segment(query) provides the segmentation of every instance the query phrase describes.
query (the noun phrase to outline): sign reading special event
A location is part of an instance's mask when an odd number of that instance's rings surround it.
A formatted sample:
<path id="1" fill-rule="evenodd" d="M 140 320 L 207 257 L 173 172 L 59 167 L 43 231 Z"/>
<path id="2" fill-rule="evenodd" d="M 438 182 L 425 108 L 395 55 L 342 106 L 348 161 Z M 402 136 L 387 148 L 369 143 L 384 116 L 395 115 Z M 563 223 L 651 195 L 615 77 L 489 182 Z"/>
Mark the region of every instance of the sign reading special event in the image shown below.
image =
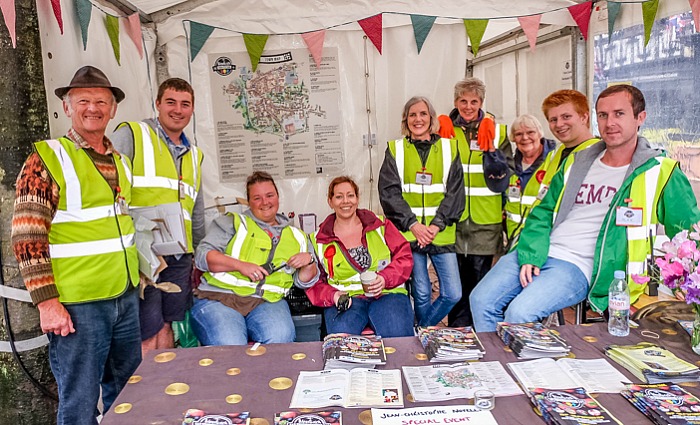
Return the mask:
<path id="1" fill-rule="evenodd" d="M 318 68 L 306 49 L 297 49 L 269 52 L 261 57 L 257 70 L 253 73 L 247 52 L 223 54 L 212 54 L 208 56 L 212 71 L 210 79 L 219 164 L 220 182 L 241 182 L 254 170 L 265 170 L 279 178 L 300 178 L 318 175 L 338 174 L 343 170 L 344 158 L 340 137 L 339 78 L 337 48 L 327 47 Z"/>

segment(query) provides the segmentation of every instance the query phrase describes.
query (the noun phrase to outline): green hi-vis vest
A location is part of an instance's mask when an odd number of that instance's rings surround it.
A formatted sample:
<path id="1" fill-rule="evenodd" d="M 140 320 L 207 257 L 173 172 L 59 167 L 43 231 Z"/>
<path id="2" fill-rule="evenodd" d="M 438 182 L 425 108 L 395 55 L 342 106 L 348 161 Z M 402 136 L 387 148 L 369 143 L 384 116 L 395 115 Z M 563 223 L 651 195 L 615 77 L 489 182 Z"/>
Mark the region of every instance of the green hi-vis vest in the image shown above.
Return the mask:
<path id="1" fill-rule="evenodd" d="M 460 126 L 455 126 L 455 136 L 463 166 L 466 200 L 465 208 L 460 221 L 470 218 L 474 223 L 484 225 L 502 223 L 502 197 L 501 193 L 492 192 L 487 186 L 483 168 L 483 152 L 478 150 L 470 150 L 470 144 Z M 495 127 L 494 145 L 497 149 L 505 139 L 507 134 L 507 126 L 498 123 Z"/>
<path id="2" fill-rule="evenodd" d="M 277 302 L 285 296 L 293 284 L 293 269 L 286 267 L 269 275 L 263 280 L 259 282 L 253 282 L 247 277 L 237 271 L 227 272 L 205 272 L 204 276 L 208 283 L 219 288 L 230 290 L 237 295 L 245 297 L 256 295 L 269 302 Z M 271 236 L 264 230 L 250 217 L 233 213 L 228 215 L 232 218 L 235 235 L 227 245 L 225 254 L 235 259 L 260 265 L 267 263 L 273 249 Z M 307 252 L 307 239 L 302 231 L 290 225 L 283 229 L 277 245 L 272 254 L 271 263 L 275 266 L 279 266 L 285 263 L 294 255 L 301 252 Z"/>
<path id="3" fill-rule="evenodd" d="M 134 242 L 135 229 L 131 217 L 127 214 L 123 214 L 111 187 L 95 166 L 91 157 L 82 149 L 77 149 L 73 141 L 66 138 L 48 140 L 35 143 L 34 147 L 52 178 L 59 188 L 59 203 L 48 234 L 51 263 L 60 303 L 80 303 L 114 298 L 124 293 L 130 282 L 134 286 L 139 284 L 138 255 Z M 118 175 L 120 194 L 127 206 L 131 198 L 131 171 L 127 159 L 122 156 L 112 154 Z"/>
<path id="4" fill-rule="evenodd" d="M 188 152 L 180 158 L 182 175 L 178 176 L 177 168 L 165 141 L 161 140 L 151 126 L 143 122 L 128 122 L 120 124 L 118 128 L 128 125 L 133 132 L 134 140 L 133 172 L 134 176 L 132 202 L 131 206 L 135 208 L 160 205 L 166 203 L 180 202 L 182 208 L 188 245 L 187 252 L 192 252 L 194 248 L 192 241 L 192 214 L 196 198 L 201 186 L 201 166 L 203 159 L 203 154 L 197 147 L 191 146 Z"/>
<path id="5" fill-rule="evenodd" d="M 402 195 L 419 222 L 429 226 L 445 196 L 450 167 L 457 154 L 457 149 L 455 140 L 442 138 L 431 147 L 424 168 L 417 148 L 406 138 L 388 141 L 389 149 L 395 160 L 402 185 Z M 433 241 L 433 245 L 440 246 L 455 244 L 456 228 L 453 223 L 438 233 Z M 423 172 L 432 174 L 431 184 L 417 184 L 416 179 L 417 173 Z M 402 233 L 409 242 L 415 241 L 417 237 L 409 230 Z"/>
<path id="6" fill-rule="evenodd" d="M 360 270 L 356 269 L 342 251 L 337 242 L 333 242 L 325 244 L 317 243 L 316 239 L 318 231 L 311 235 L 312 244 L 317 248 L 317 256 L 321 261 L 326 272 L 328 284 L 338 290 L 347 292 L 350 296 L 363 295 L 364 293 L 360 279 Z M 391 261 L 391 254 L 384 237 L 384 225 L 366 234 L 367 246 L 371 260 L 371 264 L 367 270 L 377 272 L 387 267 Z M 384 289 L 381 294 L 393 293 L 408 294 L 404 284 L 391 289 Z M 327 252 L 334 253 L 331 265 L 328 264 Z"/>
<path id="7" fill-rule="evenodd" d="M 655 240 L 658 221 L 657 208 L 660 196 L 678 162 L 667 157 L 655 157 L 658 162 L 652 168 L 637 176 L 632 182 L 629 196 L 632 200 L 629 208 L 639 208 L 643 209 L 642 226 L 627 227 L 628 260 L 627 265 L 627 277 L 629 285 L 631 302 L 636 301 L 643 292 L 645 285 L 638 284 L 632 280 L 632 275 L 647 275 L 646 261 Z"/>
<path id="8" fill-rule="evenodd" d="M 574 148 L 567 157 L 563 165 L 561 163 L 561 158 L 566 147 L 562 144 L 554 151 L 550 152 L 547 156 L 541 168 L 546 170 L 545 175 L 540 186 L 540 189 L 533 207 L 540 203 L 546 194 L 552 179 L 562 166 L 566 173 L 570 169 L 574 162 L 576 153 L 586 149 L 600 141 L 600 138 L 591 138 L 581 143 Z"/>

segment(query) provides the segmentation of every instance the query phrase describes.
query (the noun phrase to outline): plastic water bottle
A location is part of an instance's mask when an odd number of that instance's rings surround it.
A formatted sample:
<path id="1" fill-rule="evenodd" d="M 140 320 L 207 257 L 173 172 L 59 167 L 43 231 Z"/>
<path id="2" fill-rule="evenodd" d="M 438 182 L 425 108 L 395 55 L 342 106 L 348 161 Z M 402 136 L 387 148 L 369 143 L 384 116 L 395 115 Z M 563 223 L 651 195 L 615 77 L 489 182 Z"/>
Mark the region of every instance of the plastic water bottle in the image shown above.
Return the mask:
<path id="1" fill-rule="evenodd" d="M 609 287 L 608 302 L 609 317 L 608 326 L 608 330 L 611 335 L 618 336 L 627 336 L 629 332 L 630 294 L 624 271 L 618 270 L 614 272 L 614 278 Z"/>

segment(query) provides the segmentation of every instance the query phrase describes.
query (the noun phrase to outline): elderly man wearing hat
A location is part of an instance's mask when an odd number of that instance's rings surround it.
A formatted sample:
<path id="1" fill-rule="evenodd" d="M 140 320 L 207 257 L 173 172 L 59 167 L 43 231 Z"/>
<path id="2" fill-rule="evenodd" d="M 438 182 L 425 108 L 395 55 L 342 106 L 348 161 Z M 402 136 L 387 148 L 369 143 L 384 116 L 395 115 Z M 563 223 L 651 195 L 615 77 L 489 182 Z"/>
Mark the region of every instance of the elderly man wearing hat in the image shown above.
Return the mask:
<path id="1" fill-rule="evenodd" d="M 77 71 L 69 85 L 55 90 L 55 94 L 63 100 L 63 110 L 73 123 L 66 135 L 56 140 L 45 140 L 36 143 L 17 180 L 16 199 L 12 227 L 12 243 L 26 287 L 39 311 L 42 331 L 48 334 L 50 362 L 59 390 L 58 424 L 97 424 L 97 405 L 101 387 L 104 407 L 106 412 L 141 360 L 138 308 L 138 258 L 134 242 L 134 225 L 127 211 L 131 196 L 131 166 L 128 159 L 114 151 L 105 131 L 124 95 L 119 88 L 113 87 L 103 71 L 86 65 Z"/>

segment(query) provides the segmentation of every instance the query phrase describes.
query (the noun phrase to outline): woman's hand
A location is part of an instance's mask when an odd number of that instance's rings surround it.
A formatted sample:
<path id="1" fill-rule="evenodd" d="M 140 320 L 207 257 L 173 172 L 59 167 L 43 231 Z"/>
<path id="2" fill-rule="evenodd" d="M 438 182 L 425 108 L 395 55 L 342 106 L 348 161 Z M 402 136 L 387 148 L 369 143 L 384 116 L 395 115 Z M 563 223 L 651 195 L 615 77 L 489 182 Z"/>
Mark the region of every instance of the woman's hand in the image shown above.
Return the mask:
<path id="1" fill-rule="evenodd" d="M 287 265 L 295 269 L 299 269 L 306 266 L 313 264 L 314 257 L 312 253 L 306 252 L 301 252 L 294 255 L 287 260 Z"/>
<path id="2" fill-rule="evenodd" d="M 346 295 L 347 295 L 347 292 L 341 291 L 336 291 L 333 295 L 333 302 L 337 309 L 339 301 L 339 300 L 341 296 Z M 352 297 L 349 297 L 348 302 L 348 304 L 346 310 L 350 308 L 352 304 Z"/>
<path id="3" fill-rule="evenodd" d="M 377 274 L 377 278 L 369 286 L 369 291 L 365 293 L 366 296 L 371 297 L 375 297 L 381 295 L 382 292 L 386 285 L 385 279 L 381 275 Z"/>
<path id="4" fill-rule="evenodd" d="M 240 273 L 247 277 L 252 281 L 260 281 L 266 277 L 268 273 L 263 267 L 252 263 L 239 260 L 237 268 Z"/>

